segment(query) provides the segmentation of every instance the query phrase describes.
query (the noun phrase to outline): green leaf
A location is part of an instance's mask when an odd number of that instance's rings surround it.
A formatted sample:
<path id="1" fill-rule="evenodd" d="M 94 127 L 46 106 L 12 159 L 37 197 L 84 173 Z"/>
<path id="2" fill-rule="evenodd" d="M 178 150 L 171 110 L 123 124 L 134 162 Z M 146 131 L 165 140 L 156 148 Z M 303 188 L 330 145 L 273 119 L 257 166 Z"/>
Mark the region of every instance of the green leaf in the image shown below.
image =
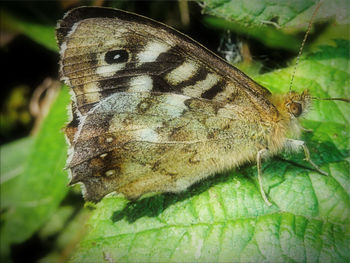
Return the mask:
<path id="1" fill-rule="evenodd" d="M 293 5 L 289 0 L 252 0 L 248 1 L 240 0 L 200 0 L 203 13 L 223 18 L 229 21 L 236 21 L 247 27 L 252 26 L 266 26 L 274 24 L 278 27 L 285 28 L 289 28 L 302 25 L 307 26 L 314 11 L 319 2 L 318 0 L 299 0 L 293 1 Z M 316 15 L 316 19 L 326 19 L 335 18 L 336 22 L 340 24 L 349 24 L 348 2 L 344 0 L 326 1 L 323 1 Z"/>
<path id="2" fill-rule="evenodd" d="M 228 29 L 234 32 L 252 37 L 260 41 L 267 46 L 273 48 L 284 48 L 284 49 L 296 52 L 299 48 L 300 42 L 296 37 L 289 35 L 275 28 L 267 26 L 265 27 L 247 27 L 241 24 L 236 21 L 228 21 L 224 19 L 212 16 L 208 16 L 203 18 L 203 23 L 209 27 L 223 29 L 227 30 Z"/>
<path id="3" fill-rule="evenodd" d="M 5 145 L 1 147 L 0 170 L 0 185 L 1 189 L 0 193 L 1 207 L 0 211 L 4 211 L 10 207 L 13 203 L 14 199 L 17 194 L 17 185 L 23 173 L 26 160 L 32 149 L 34 141 L 34 137 L 27 137 Z"/>
<path id="4" fill-rule="evenodd" d="M 27 158 L 24 168 L 16 184 L 15 195 L 5 196 L 3 200 L 5 204 L 10 204 L 2 215 L 1 238 L 1 256 L 4 257 L 8 254 L 10 245 L 14 243 L 18 243 L 22 242 L 28 238 L 44 224 L 57 208 L 59 204 L 65 196 L 68 190 L 67 185 L 68 180 L 66 172 L 63 170 L 66 158 L 66 145 L 63 134 L 61 130 L 67 120 L 66 109 L 69 99 L 68 91 L 65 89 L 61 91 L 44 122 Z M 6 154 L 13 157 L 17 155 L 20 159 L 21 153 L 16 152 L 16 147 L 8 147 Z M 23 160 L 19 159 L 17 164 L 21 165 Z M 7 201 L 6 198 L 13 198 Z"/>
<path id="5" fill-rule="evenodd" d="M 296 36 L 290 34 L 306 29 L 319 0 L 297 0 L 292 3 L 287 0 L 252 0 L 248 1 L 240 0 L 201 0 L 202 12 L 210 16 L 203 19 L 206 24 L 216 28 L 227 29 L 252 37 L 259 40 L 267 46 L 278 48 L 282 48 L 293 51 L 297 51 L 300 46 L 300 40 Z M 349 24 L 350 19 L 349 15 L 350 11 L 347 0 L 336 0 L 334 1 L 323 1 L 315 17 L 315 21 L 323 21 L 333 19 L 336 21 L 332 25 L 333 33 L 340 30 L 334 30 L 334 26 Z M 341 26 L 340 28 L 349 28 Z"/>
<path id="6" fill-rule="evenodd" d="M 28 21 L 26 21 L 11 14 L 1 9 L 1 19 L 2 27 L 6 28 L 13 31 L 21 33 L 32 39 L 34 41 L 40 44 L 53 51 L 58 52 L 58 49 L 55 37 L 55 27 L 53 26 L 46 25 L 35 23 Z"/>
<path id="7" fill-rule="evenodd" d="M 44 258 L 40 259 L 39 263 L 56 262 L 66 262 L 77 244 L 84 235 L 86 231 L 85 224 L 90 215 L 90 211 L 86 209 L 80 209 L 79 212 L 75 211 L 68 220 L 64 220 L 62 217 L 66 216 L 66 213 L 70 211 L 72 207 L 62 206 L 57 211 L 55 214 L 40 232 L 40 236 L 43 237 L 43 235 L 50 234 L 45 231 L 51 231 L 58 227 L 62 229 L 58 232 L 57 230 L 57 237 L 55 240 L 54 248 L 50 250 L 49 254 L 47 254 Z"/>
<path id="8" fill-rule="evenodd" d="M 267 207 L 259 193 L 255 165 L 249 165 L 231 172 L 213 177 L 194 186 L 184 193 L 176 195 L 166 194 L 153 196 L 131 203 L 119 196 L 110 195 L 99 202 L 89 221 L 89 230 L 72 259 L 72 262 L 138 262 L 257 262 L 261 261 L 276 262 L 349 262 L 350 226 L 350 214 L 349 139 L 349 103 L 330 101 L 315 101 L 314 106 L 303 122 L 304 126 L 313 130 L 302 137 L 310 149 L 312 159 L 324 170 L 328 172 L 330 176 L 324 176 L 315 171 L 303 159 L 303 153 L 285 153 L 263 163 L 263 186 L 274 206 Z M 349 47 L 349 41 L 335 41 L 335 46 L 323 46 L 316 52 L 303 57 L 299 65 L 293 87 L 298 91 L 308 88 L 314 96 L 325 97 L 349 97 Z M 293 67 L 259 76 L 255 79 L 275 92 L 288 92 L 291 74 Z"/>

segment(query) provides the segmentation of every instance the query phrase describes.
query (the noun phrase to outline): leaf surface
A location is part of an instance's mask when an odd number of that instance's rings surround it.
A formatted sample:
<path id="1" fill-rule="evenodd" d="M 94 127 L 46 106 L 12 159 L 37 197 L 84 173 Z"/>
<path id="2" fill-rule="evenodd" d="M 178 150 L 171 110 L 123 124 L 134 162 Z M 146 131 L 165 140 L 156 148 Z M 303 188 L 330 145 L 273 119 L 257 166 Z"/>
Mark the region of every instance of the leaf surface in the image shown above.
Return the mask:
<path id="1" fill-rule="evenodd" d="M 100 261 L 123 262 L 147 261 L 158 262 L 253 262 L 349 262 L 350 224 L 349 133 L 349 103 L 330 101 L 315 101 L 312 109 L 302 122 L 305 128 L 311 128 L 313 132 L 304 134 L 302 138 L 310 149 L 311 159 L 330 175 L 324 176 L 315 171 L 303 160 L 302 152 L 284 153 L 263 163 L 263 186 L 274 206 L 267 207 L 260 196 L 256 174 L 256 166 L 252 164 L 225 174 L 217 175 L 194 186 L 180 195 L 165 194 L 145 198 L 135 203 L 130 203 L 121 197 L 112 195 L 104 198 L 97 206 L 89 222 L 89 230 L 72 259 L 73 262 L 96 262 Z M 349 51 L 349 41 L 339 40 L 332 46 L 323 46 L 316 52 L 303 57 L 299 65 L 294 84 L 294 89 L 299 91 L 308 88 L 313 95 L 319 97 L 349 97 Z M 274 92 L 288 92 L 292 67 L 256 77 L 256 80 Z"/>
<path id="2" fill-rule="evenodd" d="M 203 8 L 202 13 L 209 15 L 204 18 L 204 22 L 211 27 L 229 30 L 236 32 L 242 35 L 246 35 L 256 39 L 267 46 L 275 48 L 281 48 L 295 52 L 299 50 L 301 39 L 295 34 L 302 30 L 306 31 L 312 15 L 318 4 L 319 0 L 297 0 L 292 3 L 288 0 L 251 0 L 247 1 L 243 0 L 204 0 L 199 2 Z M 350 7 L 347 0 L 327 0 L 322 2 L 318 11 L 314 19 L 314 23 L 333 20 L 328 37 L 332 35 L 343 38 L 348 38 L 350 15 Z"/>
<path id="3" fill-rule="evenodd" d="M 67 90 L 61 91 L 44 122 L 40 131 L 32 145 L 29 153 L 22 154 L 18 148 L 14 147 L 6 147 L 1 153 L 10 156 L 13 162 L 16 155 L 19 168 L 23 167 L 19 175 L 19 178 L 12 187 L 12 191 L 2 194 L 2 219 L 3 223 L 1 227 L 1 254 L 4 258 L 9 252 L 9 246 L 14 243 L 20 243 L 27 239 L 47 221 L 65 196 L 68 190 L 67 185 L 68 181 L 66 172 L 63 170 L 66 158 L 66 144 L 61 130 L 67 120 L 66 109 L 69 100 L 69 96 Z M 17 146 L 25 146 L 23 142 L 22 143 Z M 7 185 L 1 185 L 1 189 Z M 12 161 L 12 170 L 14 165 Z"/>

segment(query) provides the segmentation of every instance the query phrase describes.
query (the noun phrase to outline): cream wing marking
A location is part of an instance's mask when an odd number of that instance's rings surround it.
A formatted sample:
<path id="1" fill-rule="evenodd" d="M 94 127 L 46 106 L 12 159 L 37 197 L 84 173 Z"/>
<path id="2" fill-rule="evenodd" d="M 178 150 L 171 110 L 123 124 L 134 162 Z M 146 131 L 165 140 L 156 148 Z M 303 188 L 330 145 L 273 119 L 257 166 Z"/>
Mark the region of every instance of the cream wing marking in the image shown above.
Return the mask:
<path id="1" fill-rule="evenodd" d="M 148 92 L 152 91 L 153 87 L 153 81 L 151 77 L 147 75 L 142 75 L 140 76 L 131 78 L 130 82 L 129 83 L 129 87 L 128 91 L 131 92 Z"/>
<path id="2" fill-rule="evenodd" d="M 177 67 L 167 74 L 166 74 L 165 78 L 169 83 L 170 84 L 175 86 L 176 85 L 193 77 L 196 72 L 197 72 L 199 65 L 195 63 L 196 62 L 190 60 L 186 60 L 183 64 Z"/>
<path id="3" fill-rule="evenodd" d="M 142 65 L 144 63 L 155 62 L 159 55 L 167 51 L 172 47 L 167 44 L 162 42 L 160 42 L 150 40 L 141 52 L 137 54 L 138 66 Z"/>
<path id="4" fill-rule="evenodd" d="M 197 81 L 196 84 L 189 86 L 188 86 L 183 89 L 183 93 L 186 95 L 188 95 L 194 97 L 201 97 L 202 94 L 213 87 L 219 80 L 219 76 L 215 74 L 209 73 L 204 80 Z"/>

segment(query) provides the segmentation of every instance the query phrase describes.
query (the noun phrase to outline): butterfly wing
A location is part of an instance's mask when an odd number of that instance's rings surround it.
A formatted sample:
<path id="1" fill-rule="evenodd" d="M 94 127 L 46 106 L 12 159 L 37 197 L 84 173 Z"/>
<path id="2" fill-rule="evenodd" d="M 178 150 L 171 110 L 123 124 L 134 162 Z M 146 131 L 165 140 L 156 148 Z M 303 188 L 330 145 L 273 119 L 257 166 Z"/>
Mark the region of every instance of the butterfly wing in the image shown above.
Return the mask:
<path id="1" fill-rule="evenodd" d="M 86 188 L 85 199 L 97 201 L 111 191 L 121 192 L 132 200 L 147 192 L 177 192 L 185 189 L 194 182 L 218 171 L 229 168 L 254 157 L 242 154 L 242 158 L 231 155 L 239 150 L 247 152 L 255 147 L 262 137 L 256 136 L 256 141 L 251 140 L 252 145 L 246 145 L 244 138 L 254 130 L 260 131 L 256 120 L 262 114 L 273 117 L 277 116 L 277 111 L 267 98 L 270 92 L 190 38 L 167 26 L 144 17 L 114 9 L 85 7 L 74 9 L 69 12 L 58 25 L 57 34 L 61 57 L 60 71 L 62 77 L 73 90 L 73 119 L 65 130 L 70 143 L 69 158 L 67 166 L 72 173 L 71 183 L 83 182 Z"/>
<path id="2" fill-rule="evenodd" d="M 220 101 L 233 100 L 237 93 L 243 92 L 253 100 L 259 100 L 259 104 L 266 104 L 265 109 L 272 108 L 268 101 L 261 102 L 261 98 L 268 95 L 269 91 L 256 83 L 243 73 L 232 66 L 195 41 L 179 32 L 165 25 L 147 18 L 120 10 L 104 8 L 83 7 L 74 9 L 68 13 L 58 25 L 57 37 L 61 52 L 61 75 L 72 88 L 77 97 L 77 108 L 83 113 L 87 112 L 95 103 L 112 93 L 125 90 L 170 92 Z"/>
<path id="3" fill-rule="evenodd" d="M 261 138 L 251 139 L 248 144 L 245 137 L 249 135 L 251 130 L 258 131 L 260 127 L 256 122 L 248 122 L 241 117 L 242 107 L 218 107 L 218 103 L 178 94 L 162 93 L 149 93 L 117 92 L 98 104 L 81 120 L 75 139 L 71 156 L 67 166 L 72 172 L 72 184 L 82 182 L 86 188 L 85 199 L 97 201 L 109 192 L 116 191 L 123 194 L 130 199 L 136 199 L 144 193 L 151 192 L 180 192 L 195 182 L 212 174 L 238 165 L 256 155 L 247 156 L 246 152 L 252 152 L 251 149 L 258 150 L 256 146 Z"/>

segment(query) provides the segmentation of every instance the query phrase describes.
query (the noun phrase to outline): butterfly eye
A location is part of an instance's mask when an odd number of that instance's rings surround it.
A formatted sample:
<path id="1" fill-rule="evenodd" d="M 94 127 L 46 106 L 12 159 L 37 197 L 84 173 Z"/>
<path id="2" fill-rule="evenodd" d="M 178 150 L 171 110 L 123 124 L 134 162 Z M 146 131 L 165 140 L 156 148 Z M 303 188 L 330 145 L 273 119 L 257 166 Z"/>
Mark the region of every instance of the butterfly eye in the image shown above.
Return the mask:
<path id="1" fill-rule="evenodd" d="M 299 117 L 300 116 L 302 112 L 302 108 L 301 104 L 296 102 L 292 102 L 289 106 L 290 111 L 295 117 Z"/>
<path id="2" fill-rule="evenodd" d="M 127 62 L 129 56 L 127 51 L 123 50 L 114 50 L 112 51 L 108 51 L 105 55 L 105 62 L 109 64 L 122 63 Z"/>

